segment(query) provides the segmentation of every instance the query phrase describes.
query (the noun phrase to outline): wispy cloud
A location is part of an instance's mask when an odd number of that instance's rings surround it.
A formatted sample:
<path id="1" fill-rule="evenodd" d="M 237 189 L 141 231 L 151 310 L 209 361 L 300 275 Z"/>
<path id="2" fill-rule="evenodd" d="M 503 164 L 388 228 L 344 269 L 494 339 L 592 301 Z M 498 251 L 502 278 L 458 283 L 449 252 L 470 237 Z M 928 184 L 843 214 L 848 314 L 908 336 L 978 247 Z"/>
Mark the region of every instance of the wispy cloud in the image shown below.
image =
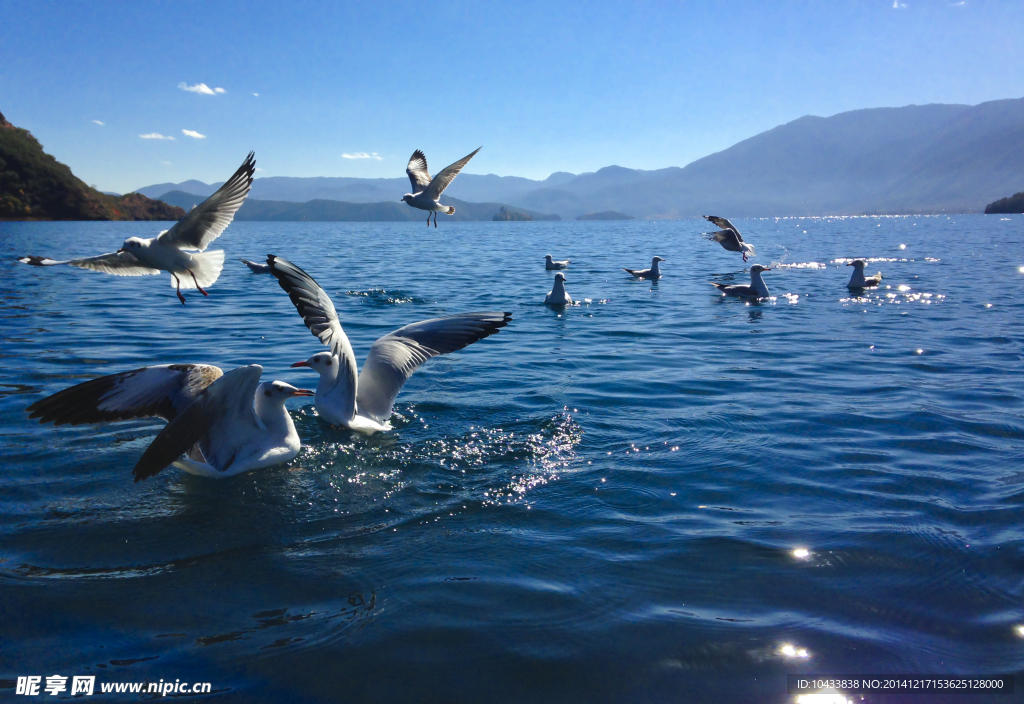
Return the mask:
<path id="1" fill-rule="evenodd" d="M 165 136 L 159 133 L 155 133 L 142 134 L 138 136 L 143 139 L 168 140 L 172 140 L 176 139 L 172 136 Z"/>
<path id="2" fill-rule="evenodd" d="M 255 97 L 259 97 L 259 93 L 254 92 L 254 93 L 251 94 Z"/>
<path id="3" fill-rule="evenodd" d="M 206 136 L 196 131 L 184 129 L 181 129 L 182 133 L 187 136 L 191 137 L 195 139 L 205 139 Z"/>
<path id="4" fill-rule="evenodd" d="M 354 153 L 343 153 L 341 156 L 346 159 L 368 159 L 380 160 L 384 159 L 375 152 L 371 153 L 363 152 L 358 152 Z"/>
<path id="5" fill-rule="evenodd" d="M 168 166 L 172 165 L 172 162 L 166 161 L 161 161 L 161 164 Z"/>
<path id="6" fill-rule="evenodd" d="M 180 82 L 178 86 L 179 89 L 190 92 L 207 95 L 214 95 L 226 93 L 225 89 L 218 87 L 211 89 L 206 83 L 201 83 L 191 86 L 184 82 Z"/>
<path id="7" fill-rule="evenodd" d="M 894 0 L 893 5 L 893 9 L 903 9 L 907 8 L 907 4 L 905 3 L 900 3 L 899 0 Z"/>
<path id="8" fill-rule="evenodd" d="M 966 0 L 961 0 L 958 2 L 953 2 L 949 3 L 949 6 L 954 7 L 962 6 L 966 5 Z"/>
<path id="9" fill-rule="evenodd" d="M 98 125 L 103 126 L 105 125 L 105 123 L 99 120 L 92 120 L 92 122 Z"/>

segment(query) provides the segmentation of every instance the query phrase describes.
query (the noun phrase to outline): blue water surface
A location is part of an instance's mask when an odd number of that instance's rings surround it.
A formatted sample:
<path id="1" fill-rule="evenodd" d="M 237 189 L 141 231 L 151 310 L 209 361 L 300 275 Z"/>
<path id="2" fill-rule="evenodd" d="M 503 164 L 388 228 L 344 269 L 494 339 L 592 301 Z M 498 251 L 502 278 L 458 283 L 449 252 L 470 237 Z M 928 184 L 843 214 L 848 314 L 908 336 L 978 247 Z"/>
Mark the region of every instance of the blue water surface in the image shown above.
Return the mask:
<path id="1" fill-rule="evenodd" d="M 190 290 L 186 307 L 177 302 L 168 277 L 121 278 L 65 267 L 43 269 L 17 264 L 15 255 L 85 256 L 113 250 L 127 237 L 155 235 L 154 223 L 0 223 L 0 681 L 11 698 L 18 675 L 91 675 L 106 681 L 206 681 L 223 701 L 482 702 L 787 702 L 786 673 L 1020 673 L 1024 668 L 1024 356 L 1024 217 L 944 216 L 736 220 L 758 252 L 773 298 L 754 303 L 722 297 L 708 282 L 749 282 L 741 258 L 700 237 L 704 221 L 500 223 L 233 223 L 216 243 L 229 257 L 208 299 Z M 130 470 L 162 426 L 160 419 L 55 429 L 29 420 L 23 409 L 38 399 L 94 377 L 158 363 L 262 364 L 265 377 L 313 388 L 315 374 L 288 366 L 322 349 L 273 277 L 253 275 L 234 256 L 260 259 L 271 252 L 303 266 L 330 293 L 360 360 L 374 339 L 406 323 L 471 310 L 510 310 L 514 320 L 502 333 L 424 365 L 399 395 L 393 432 L 367 437 L 325 426 L 307 398 L 289 403 L 305 447 L 290 464 L 217 482 L 172 469 L 133 485 Z M 571 259 L 566 290 L 582 304 L 559 311 L 541 305 L 554 277 L 542 267 L 547 254 Z M 882 287 L 851 297 L 845 258 L 860 256 L 885 275 Z M 660 282 L 633 280 L 620 267 L 646 267 L 655 253 L 667 259 Z M 928 701 L 991 701 L 988 696 L 937 695 Z"/>

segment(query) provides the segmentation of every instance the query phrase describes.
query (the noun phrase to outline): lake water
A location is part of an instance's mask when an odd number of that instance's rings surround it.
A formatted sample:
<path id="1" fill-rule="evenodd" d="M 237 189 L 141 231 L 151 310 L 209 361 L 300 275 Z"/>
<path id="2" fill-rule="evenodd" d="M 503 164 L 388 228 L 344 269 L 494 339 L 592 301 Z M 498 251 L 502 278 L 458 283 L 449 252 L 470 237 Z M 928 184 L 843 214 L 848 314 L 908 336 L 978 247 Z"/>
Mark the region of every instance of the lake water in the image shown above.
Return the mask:
<path id="1" fill-rule="evenodd" d="M 0 684 L 12 698 L 18 675 L 95 675 L 99 683 L 150 680 L 208 682 L 224 701 L 492 702 L 787 702 L 786 673 L 997 674 L 1024 671 L 1024 366 L 1024 219 L 1020 215 L 736 220 L 758 251 L 773 298 L 756 304 L 722 297 L 707 282 L 749 282 L 740 258 L 701 238 L 702 222 L 474 223 L 234 223 L 217 242 L 229 258 L 208 299 L 189 291 L 180 306 L 166 277 L 121 278 L 65 267 L 42 270 L 13 262 L 14 255 L 85 256 L 115 249 L 127 236 L 155 234 L 152 223 L 0 223 L 0 466 Z M 156 363 L 211 362 L 225 369 L 258 362 L 267 377 L 313 388 L 316 375 L 288 365 L 321 350 L 273 278 L 253 275 L 234 256 L 261 259 L 267 252 L 285 256 L 310 272 L 331 295 L 360 361 L 375 338 L 411 321 L 471 310 L 511 310 L 514 321 L 499 334 L 422 367 L 399 395 L 393 433 L 364 437 L 324 426 L 307 398 L 288 403 L 305 447 L 289 465 L 215 482 L 171 469 L 136 485 L 129 473 L 163 421 L 55 428 L 27 420 L 28 404 L 80 381 Z M 542 267 L 546 253 L 572 260 L 566 290 L 585 303 L 558 313 L 541 304 L 554 276 Z M 851 299 L 842 257 L 874 257 L 867 271 L 886 275 L 881 288 Z M 646 267 L 655 253 L 667 259 L 660 282 L 634 281 L 620 267 Z M 1020 701 L 1021 677 L 1014 697 L 932 696 L 928 701 Z"/>

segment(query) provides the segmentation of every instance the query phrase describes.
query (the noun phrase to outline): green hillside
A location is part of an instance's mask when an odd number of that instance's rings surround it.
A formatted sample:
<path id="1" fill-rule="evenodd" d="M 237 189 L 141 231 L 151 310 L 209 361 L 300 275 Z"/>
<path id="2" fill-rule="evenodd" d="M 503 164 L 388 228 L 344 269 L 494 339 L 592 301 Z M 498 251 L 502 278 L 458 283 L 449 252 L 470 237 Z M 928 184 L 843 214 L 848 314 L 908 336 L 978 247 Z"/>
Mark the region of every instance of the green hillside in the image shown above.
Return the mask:
<path id="1" fill-rule="evenodd" d="M 0 220 L 178 220 L 186 214 L 184 210 L 136 193 L 119 196 L 110 196 L 99 192 L 75 177 L 69 168 L 44 151 L 42 145 L 26 130 L 15 127 L 0 114 Z"/>

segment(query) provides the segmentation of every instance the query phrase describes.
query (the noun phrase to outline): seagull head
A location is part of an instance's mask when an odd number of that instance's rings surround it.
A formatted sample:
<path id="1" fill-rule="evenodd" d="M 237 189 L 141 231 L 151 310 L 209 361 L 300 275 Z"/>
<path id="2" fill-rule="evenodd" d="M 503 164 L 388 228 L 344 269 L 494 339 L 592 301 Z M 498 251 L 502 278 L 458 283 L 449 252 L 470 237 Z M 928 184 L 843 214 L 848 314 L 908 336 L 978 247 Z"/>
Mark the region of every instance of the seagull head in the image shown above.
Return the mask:
<path id="1" fill-rule="evenodd" d="M 552 255 L 548 254 L 546 256 L 545 254 L 545 259 L 547 262 L 551 262 L 552 260 Z"/>
<path id="2" fill-rule="evenodd" d="M 403 202 L 410 203 L 413 198 L 413 194 L 405 194 L 402 199 Z"/>
<path id="3" fill-rule="evenodd" d="M 848 266 L 852 266 L 859 270 L 861 270 L 865 267 L 867 262 L 862 259 L 856 259 L 851 261 L 846 264 Z"/>
<path id="4" fill-rule="evenodd" d="M 666 260 L 658 256 L 654 256 L 652 262 L 664 262 L 668 260 Z"/>
<path id="5" fill-rule="evenodd" d="M 763 266 L 759 264 L 755 264 L 750 267 L 751 274 L 758 273 L 767 271 L 771 271 L 771 269 Z"/>
<path id="6" fill-rule="evenodd" d="M 146 245 L 147 241 L 141 238 L 136 237 L 132 237 L 125 240 L 121 248 L 117 250 L 118 253 L 125 252 L 132 253 L 138 251 Z"/>
<path id="7" fill-rule="evenodd" d="M 257 388 L 256 395 L 257 402 L 263 404 L 275 404 L 282 405 L 290 398 L 304 396 L 315 396 L 315 392 L 310 390 L 297 388 L 284 382 L 275 380 L 275 381 L 261 383 Z"/>
<path id="8" fill-rule="evenodd" d="M 295 368 L 299 367 L 303 367 L 311 369 L 322 375 L 333 370 L 335 371 L 339 361 L 330 352 L 324 351 L 313 355 L 309 359 L 292 364 L 291 367 Z"/>
<path id="9" fill-rule="evenodd" d="M 566 278 L 564 274 L 560 272 L 557 272 L 554 277 L 556 282 L 558 281 L 565 282 Z"/>

